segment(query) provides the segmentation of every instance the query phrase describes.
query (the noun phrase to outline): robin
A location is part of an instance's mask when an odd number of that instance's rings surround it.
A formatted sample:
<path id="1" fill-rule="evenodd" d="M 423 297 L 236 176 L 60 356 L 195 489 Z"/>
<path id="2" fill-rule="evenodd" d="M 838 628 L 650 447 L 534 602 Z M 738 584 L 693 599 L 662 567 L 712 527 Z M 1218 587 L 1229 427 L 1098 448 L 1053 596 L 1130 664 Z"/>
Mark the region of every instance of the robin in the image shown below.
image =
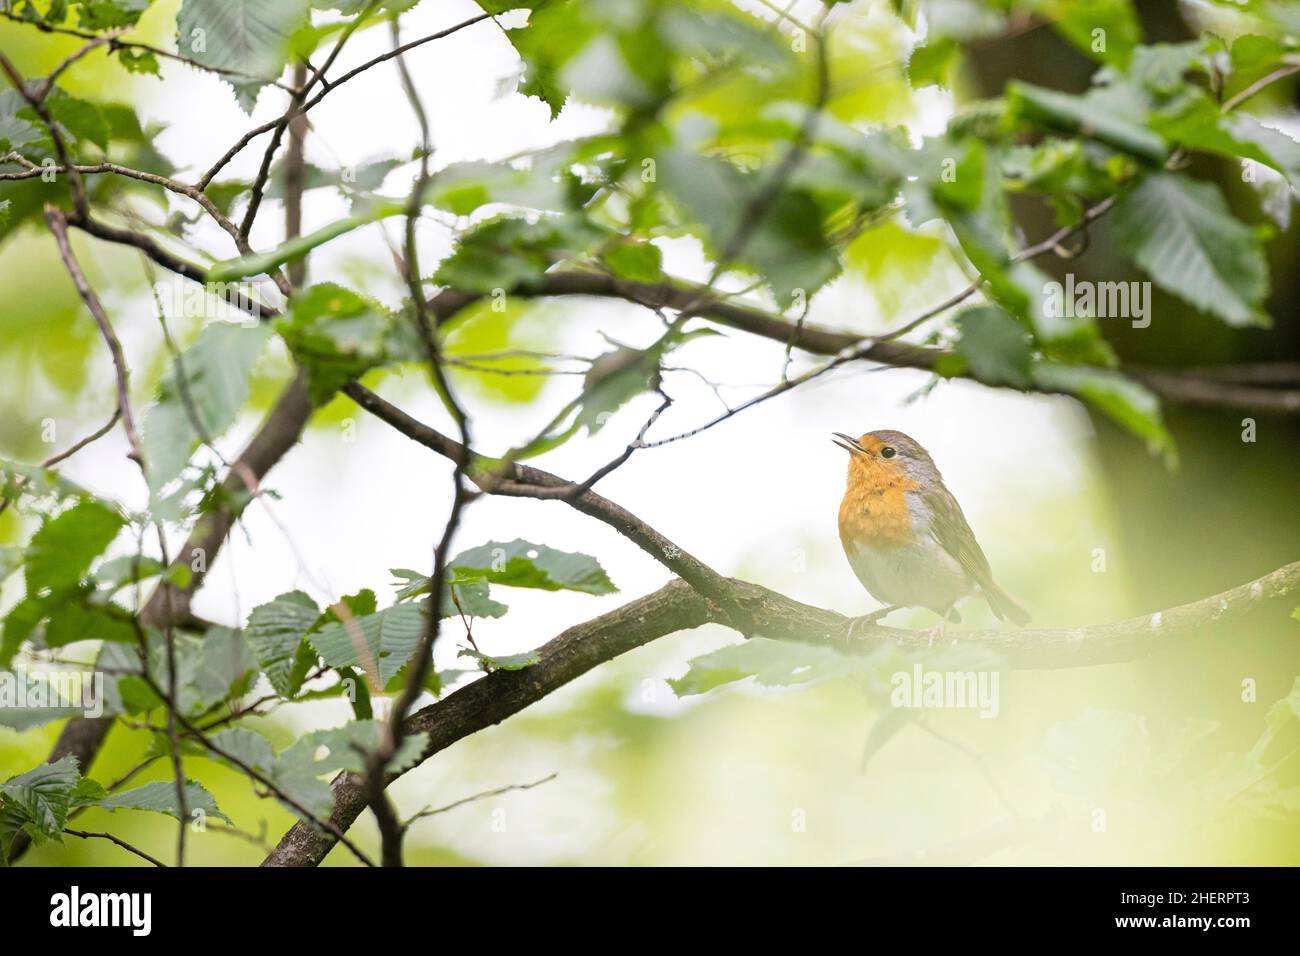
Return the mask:
<path id="1" fill-rule="evenodd" d="M 958 503 L 946 486 L 930 455 L 914 439 L 898 431 L 880 429 L 855 438 L 833 432 L 833 440 L 850 453 L 846 491 L 839 510 L 839 535 L 852 569 L 869 594 L 889 606 L 860 620 L 873 621 L 901 607 L 925 607 L 942 616 L 936 632 L 941 636 L 948 621 L 961 622 L 954 604 L 978 587 L 998 619 L 1009 619 L 1022 627 L 1030 616 L 994 582 L 989 564 Z"/>

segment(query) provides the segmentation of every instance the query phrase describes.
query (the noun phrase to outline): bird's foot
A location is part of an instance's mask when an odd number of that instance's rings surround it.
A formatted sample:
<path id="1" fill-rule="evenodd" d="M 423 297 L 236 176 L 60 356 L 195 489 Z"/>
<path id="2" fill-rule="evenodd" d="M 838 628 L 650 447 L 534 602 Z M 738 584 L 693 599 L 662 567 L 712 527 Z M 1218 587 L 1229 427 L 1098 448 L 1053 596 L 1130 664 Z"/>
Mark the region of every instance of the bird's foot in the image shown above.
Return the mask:
<path id="1" fill-rule="evenodd" d="M 927 648 L 933 648 L 936 639 L 942 641 L 945 637 L 948 620 L 946 615 L 940 619 L 939 623 L 927 630 Z"/>
<path id="2" fill-rule="evenodd" d="M 897 605 L 892 605 L 858 617 L 849 618 L 847 628 L 845 642 L 846 649 L 853 645 L 856 630 L 861 626 L 873 624 L 899 608 Z"/>

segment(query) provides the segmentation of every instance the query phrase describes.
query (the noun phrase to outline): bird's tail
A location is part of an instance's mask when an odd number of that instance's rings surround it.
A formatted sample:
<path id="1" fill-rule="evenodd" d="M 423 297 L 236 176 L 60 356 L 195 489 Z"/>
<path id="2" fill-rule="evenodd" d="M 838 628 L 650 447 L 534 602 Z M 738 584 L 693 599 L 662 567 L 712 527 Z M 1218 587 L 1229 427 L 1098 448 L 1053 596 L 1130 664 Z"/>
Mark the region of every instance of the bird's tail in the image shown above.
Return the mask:
<path id="1" fill-rule="evenodd" d="M 1023 608 L 996 584 L 990 581 L 982 590 L 992 610 L 999 619 L 1009 619 L 1018 626 L 1025 626 L 1031 619 L 1027 611 Z"/>

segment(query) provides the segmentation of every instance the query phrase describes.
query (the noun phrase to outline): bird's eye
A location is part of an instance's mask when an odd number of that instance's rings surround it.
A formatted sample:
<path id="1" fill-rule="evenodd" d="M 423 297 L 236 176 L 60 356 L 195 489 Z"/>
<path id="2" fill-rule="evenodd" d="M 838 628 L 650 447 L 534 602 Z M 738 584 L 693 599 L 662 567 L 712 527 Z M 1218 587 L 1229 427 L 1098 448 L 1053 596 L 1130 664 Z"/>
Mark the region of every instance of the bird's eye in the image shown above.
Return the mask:
<path id="1" fill-rule="evenodd" d="M 884 459 L 890 459 L 896 456 L 896 450 L 890 446 L 886 446 L 881 449 L 880 456 Z"/>

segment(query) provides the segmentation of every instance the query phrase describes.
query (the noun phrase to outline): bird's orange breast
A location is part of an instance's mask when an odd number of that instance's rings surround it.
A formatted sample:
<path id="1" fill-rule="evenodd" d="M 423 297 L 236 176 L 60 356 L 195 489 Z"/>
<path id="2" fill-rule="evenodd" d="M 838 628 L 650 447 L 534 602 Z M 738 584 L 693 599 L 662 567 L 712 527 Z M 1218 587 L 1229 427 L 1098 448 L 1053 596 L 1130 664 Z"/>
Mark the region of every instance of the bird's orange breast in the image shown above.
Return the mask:
<path id="1" fill-rule="evenodd" d="M 917 482 L 897 473 L 884 475 L 868 473 L 856 473 L 851 467 L 849 482 L 839 510 L 839 526 L 841 539 L 847 551 L 851 545 L 879 548 L 895 547 L 908 543 L 913 536 L 913 520 L 906 496 L 908 492 L 918 487 Z"/>

